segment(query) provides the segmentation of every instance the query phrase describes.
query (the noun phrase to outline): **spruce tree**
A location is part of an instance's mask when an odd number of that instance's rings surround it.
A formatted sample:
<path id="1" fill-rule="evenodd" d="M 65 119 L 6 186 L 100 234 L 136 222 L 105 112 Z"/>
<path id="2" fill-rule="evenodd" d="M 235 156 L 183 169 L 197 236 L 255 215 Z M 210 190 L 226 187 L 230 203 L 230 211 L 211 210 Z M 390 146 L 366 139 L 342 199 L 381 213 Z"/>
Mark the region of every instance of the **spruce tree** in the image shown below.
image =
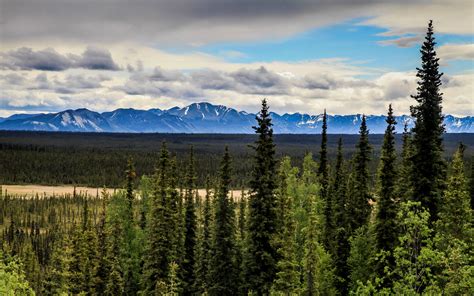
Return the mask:
<path id="1" fill-rule="evenodd" d="M 196 291 L 199 293 L 203 293 L 208 292 L 211 281 L 208 279 L 210 278 L 209 273 L 211 257 L 211 224 L 212 220 L 211 203 L 211 198 L 210 179 L 207 175 L 206 182 L 206 192 L 203 209 L 202 218 L 202 223 L 199 240 L 198 256 L 199 260 L 197 260 L 196 265 Z"/>
<path id="2" fill-rule="evenodd" d="M 197 227 L 195 207 L 194 196 L 195 184 L 194 155 L 193 148 L 191 145 L 188 165 L 185 176 L 185 201 L 184 208 L 185 206 L 184 251 L 184 260 L 182 264 L 183 280 L 183 290 L 185 295 L 194 294 L 195 278 L 195 261 L 196 239 L 196 231 Z"/>
<path id="3" fill-rule="evenodd" d="M 145 248 L 143 272 L 142 285 L 142 291 L 146 294 L 152 294 L 159 291 L 155 291 L 157 283 L 162 282 L 167 283 L 168 279 L 169 268 L 172 258 L 172 243 L 170 227 L 174 222 L 170 210 L 169 181 L 169 153 L 164 142 L 162 146 L 158 165 L 156 169 L 155 177 L 155 183 L 150 201 L 150 212 L 147 218 L 146 233 L 147 240 Z"/>
<path id="4" fill-rule="evenodd" d="M 46 294 L 57 295 L 67 294 L 70 290 L 71 284 L 71 275 L 70 268 L 72 257 L 72 251 L 71 244 L 69 240 L 66 235 L 62 235 L 56 242 L 54 242 L 51 259 L 50 263 L 48 267 L 46 279 L 44 287 Z"/>
<path id="5" fill-rule="evenodd" d="M 311 204 L 309 215 L 309 221 L 306 232 L 305 253 L 304 262 L 305 260 L 304 277 L 304 295 L 312 296 L 315 295 L 336 295 L 336 290 L 334 286 L 335 279 L 333 263 L 330 256 L 323 247 L 322 240 L 322 235 L 321 231 L 323 222 L 323 208 L 319 196 L 307 196 L 310 200 Z"/>
<path id="6" fill-rule="evenodd" d="M 470 201 L 467 178 L 465 177 L 463 156 L 465 147 L 461 143 L 454 155 L 451 167 L 451 172 L 447 182 L 447 187 L 444 195 L 443 202 L 440 207 L 439 218 L 440 218 L 437 224 L 438 231 L 440 231 L 447 240 L 454 239 L 467 241 L 468 239 L 472 240 L 473 231 L 472 226 L 472 211 L 470 208 Z"/>
<path id="7" fill-rule="evenodd" d="M 411 198 L 412 196 L 413 187 L 411 183 L 412 179 L 411 177 L 413 168 L 412 157 L 413 152 L 411 140 L 412 141 L 411 134 L 408 129 L 406 121 L 404 125 L 404 130 L 402 138 L 402 148 L 400 168 L 398 174 L 397 191 L 397 195 L 400 202 L 405 202 Z"/>
<path id="8" fill-rule="evenodd" d="M 107 205 L 109 197 L 107 192 L 104 187 L 101 194 L 101 210 L 99 218 L 99 222 L 97 227 L 98 247 L 99 260 L 99 264 L 97 272 L 97 277 L 98 281 L 96 285 L 96 292 L 99 294 L 104 294 L 105 290 L 105 287 L 109 271 L 109 265 L 107 261 L 107 227 L 106 223 L 107 215 Z"/>
<path id="9" fill-rule="evenodd" d="M 250 187 L 247 254 L 245 259 L 246 277 L 246 281 L 250 290 L 254 291 L 258 295 L 268 294 L 274 279 L 276 271 L 277 253 L 273 240 L 277 225 L 276 216 L 274 191 L 276 187 L 275 175 L 276 171 L 275 150 L 275 146 L 273 142 L 273 133 L 272 124 L 266 100 L 263 100 L 261 112 L 257 115 L 256 119 L 258 124 L 254 129 L 258 135 L 258 139 L 253 148 L 255 151 L 255 160 Z"/>
<path id="10" fill-rule="evenodd" d="M 332 239 L 332 243 L 329 250 L 330 250 L 334 258 L 335 272 L 338 292 L 343 295 L 347 294 L 349 273 L 349 269 L 347 266 L 347 259 L 349 256 L 350 249 L 349 242 L 349 230 L 347 212 L 347 174 L 344 167 L 343 149 L 342 138 L 339 138 L 338 143 L 338 147 L 335 168 L 335 173 L 330 188 L 330 193 L 334 202 L 333 205 L 333 214 L 334 228 L 331 235 Z"/>
<path id="11" fill-rule="evenodd" d="M 231 160 L 227 146 L 226 146 L 220 169 L 219 187 L 215 199 L 215 210 L 213 226 L 212 258 L 210 268 L 210 273 L 212 281 L 209 291 L 209 295 L 233 295 L 237 293 L 239 287 L 237 286 L 238 270 L 235 265 L 235 252 L 236 248 L 235 241 L 235 218 L 233 202 L 230 198 L 229 193 L 231 178 Z"/>
<path id="12" fill-rule="evenodd" d="M 288 185 L 288 178 L 290 178 L 292 172 L 291 161 L 289 157 L 284 157 L 280 164 L 279 173 L 279 185 L 276 191 L 278 197 L 279 211 L 282 221 L 282 226 L 278 235 L 278 252 L 280 256 L 277 265 L 277 272 L 274 284 L 272 290 L 275 293 L 280 293 L 284 295 L 292 295 L 300 293 L 300 276 L 298 268 L 298 263 L 296 257 L 295 232 L 295 221 L 292 202 L 292 198 L 289 194 Z"/>
<path id="13" fill-rule="evenodd" d="M 391 270 L 394 266 L 394 262 L 392 254 L 394 247 L 396 246 L 398 234 L 396 222 L 396 218 L 398 210 L 395 192 L 397 176 L 396 167 L 396 156 L 394 132 L 396 123 L 392 108 L 390 103 L 386 120 L 387 126 L 384 136 L 384 140 L 382 145 L 381 156 L 378 172 L 378 187 L 377 206 L 375 226 L 376 245 L 378 250 L 387 253 L 386 262 L 382 263 L 378 267 L 379 275 L 383 275 L 386 263 Z"/>
<path id="14" fill-rule="evenodd" d="M 460 144 L 454 155 L 451 165 L 450 172 L 439 213 L 439 218 L 435 225 L 437 232 L 435 238 L 435 244 L 438 250 L 444 252 L 444 260 L 442 260 L 442 271 L 438 278 L 443 290 L 446 295 L 467 295 L 471 293 L 473 288 L 472 284 L 473 274 L 472 261 L 473 263 L 472 248 L 474 244 L 474 229 L 472 226 L 473 219 L 468 188 L 468 182 L 464 172 L 464 163 L 463 161 L 464 145 Z"/>
<path id="15" fill-rule="evenodd" d="M 136 174 L 133 162 L 131 158 L 129 158 L 127 164 L 127 168 L 125 172 L 126 174 L 126 197 L 128 202 L 129 214 L 131 215 L 129 219 L 130 219 L 131 222 L 133 219 L 133 211 L 132 207 L 133 207 L 134 194 L 133 189 L 134 185 L 134 181 L 136 177 Z"/>
<path id="16" fill-rule="evenodd" d="M 327 250 L 329 249 L 329 245 L 332 238 L 331 236 L 331 232 L 334 227 L 333 222 L 332 203 L 332 196 L 328 194 L 329 186 L 329 169 L 327 151 L 327 115 L 325 109 L 323 115 L 323 120 L 321 138 L 321 145 L 319 155 L 319 161 L 318 174 L 320 186 L 320 194 L 321 198 L 324 203 L 324 244 Z"/>
<path id="17" fill-rule="evenodd" d="M 417 68 L 418 85 L 417 94 L 412 96 L 418 104 L 411 107 L 411 112 L 416 121 L 413 130 L 413 138 L 412 142 L 414 150 L 412 157 L 413 164 L 416 169 L 412 171 L 412 175 L 413 193 L 412 200 L 416 201 L 420 201 L 422 206 L 428 209 L 430 216 L 430 221 L 436 220 L 438 212 L 446 174 L 446 166 L 442 156 L 443 149 L 442 144 L 444 128 L 443 124 L 442 107 L 442 94 L 440 91 L 442 73 L 439 72 L 439 59 L 436 54 L 435 47 L 436 43 L 433 34 L 433 24 L 430 20 L 425 40 L 420 50 L 422 62 L 421 68 Z"/>
<path id="18" fill-rule="evenodd" d="M 349 231 L 352 232 L 361 226 L 366 225 L 370 216 L 371 206 L 368 201 L 372 199 L 369 190 L 370 179 L 369 170 L 369 164 L 371 156 L 371 149 L 368 137 L 369 132 L 367 128 L 365 115 L 363 114 L 359 134 L 359 141 L 356 147 L 355 155 L 353 161 L 352 184 L 347 206 L 349 227 Z"/>

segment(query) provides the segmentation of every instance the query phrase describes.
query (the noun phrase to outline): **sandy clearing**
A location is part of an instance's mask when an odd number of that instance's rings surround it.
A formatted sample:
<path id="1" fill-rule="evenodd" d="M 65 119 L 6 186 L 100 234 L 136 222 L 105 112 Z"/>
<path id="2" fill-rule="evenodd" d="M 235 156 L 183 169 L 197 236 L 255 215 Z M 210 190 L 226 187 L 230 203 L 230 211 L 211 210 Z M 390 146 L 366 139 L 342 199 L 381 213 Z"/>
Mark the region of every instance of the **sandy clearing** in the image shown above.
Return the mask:
<path id="1" fill-rule="evenodd" d="M 2 190 L 3 194 L 7 193 L 10 195 L 35 196 L 36 194 L 41 195 L 45 195 L 49 196 L 54 195 L 73 194 L 74 190 L 74 186 L 55 186 L 33 185 L 2 185 Z M 87 194 L 91 196 L 95 196 L 98 190 L 99 194 L 104 188 L 82 187 L 76 187 L 76 193 Z M 114 189 L 106 189 L 109 193 L 113 193 Z"/>
<path id="2" fill-rule="evenodd" d="M 24 196 L 34 196 L 37 194 L 40 196 L 46 195 L 47 196 L 69 194 L 73 194 L 74 190 L 74 186 L 56 186 L 34 185 L 1 185 L 3 195 L 4 194 Z M 99 196 L 103 188 L 85 187 L 75 187 L 77 193 L 86 194 L 90 196 L 96 196 L 97 192 L 99 192 Z M 241 195 L 241 190 L 234 190 L 231 192 L 234 198 L 239 199 Z M 206 193 L 205 189 L 198 189 L 199 196 L 204 197 Z M 107 188 L 106 190 L 111 194 L 117 189 Z"/>

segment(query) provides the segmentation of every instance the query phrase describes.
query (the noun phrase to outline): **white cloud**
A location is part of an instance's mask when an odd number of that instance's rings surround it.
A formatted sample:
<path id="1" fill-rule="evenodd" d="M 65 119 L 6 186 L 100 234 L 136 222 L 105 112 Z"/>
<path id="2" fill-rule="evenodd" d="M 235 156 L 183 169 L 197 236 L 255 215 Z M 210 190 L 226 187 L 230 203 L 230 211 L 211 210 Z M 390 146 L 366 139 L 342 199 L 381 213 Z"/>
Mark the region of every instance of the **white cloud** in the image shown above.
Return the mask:
<path id="1" fill-rule="evenodd" d="M 442 45 L 437 49 L 437 53 L 441 61 L 446 63 L 451 60 L 469 60 L 474 61 L 474 43 L 469 44 L 446 44 Z"/>
<path id="2" fill-rule="evenodd" d="M 410 105 L 416 103 L 409 97 L 416 92 L 416 77 L 414 72 L 391 72 L 383 73 L 350 64 L 346 61 L 337 59 L 311 61 L 304 63 L 286 63 L 280 62 L 256 64 L 234 64 L 215 59 L 212 68 L 199 68 L 185 69 L 158 67 L 154 64 L 146 67 L 140 72 L 116 71 L 115 72 L 84 69 L 72 69 L 56 72 L 32 70 L 19 71 L 7 70 L 0 71 L 0 110 L 14 112 L 23 111 L 34 112 L 46 110 L 55 111 L 70 108 L 79 108 L 84 107 L 99 111 L 103 111 L 126 107 L 146 109 L 151 108 L 167 108 L 177 105 L 181 106 L 198 101 L 207 101 L 249 111 L 257 111 L 263 96 L 268 98 L 273 111 L 284 112 L 300 112 L 318 114 L 325 108 L 331 113 L 342 114 L 360 113 L 373 114 L 385 114 L 388 103 L 392 103 L 397 114 L 408 114 Z M 444 112 L 456 115 L 472 115 L 473 72 L 443 77 Z M 194 57 L 177 55 L 171 59 L 178 60 L 182 58 L 192 61 Z M 368 73 L 374 78 L 361 79 L 359 75 Z"/>

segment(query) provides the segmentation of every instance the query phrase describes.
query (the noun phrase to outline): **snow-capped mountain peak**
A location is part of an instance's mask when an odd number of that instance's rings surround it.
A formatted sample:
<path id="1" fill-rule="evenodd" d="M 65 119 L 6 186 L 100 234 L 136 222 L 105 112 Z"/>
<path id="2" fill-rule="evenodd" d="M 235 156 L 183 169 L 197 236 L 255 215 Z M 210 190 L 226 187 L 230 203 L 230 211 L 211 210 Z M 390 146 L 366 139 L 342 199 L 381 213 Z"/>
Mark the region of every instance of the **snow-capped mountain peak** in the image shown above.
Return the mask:
<path id="1" fill-rule="evenodd" d="M 84 108 L 73 110 L 67 110 L 55 113 L 43 114 L 16 114 L 0 120 L 0 129 L 5 130 L 75 131 L 80 132 L 140 132 L 195 133 L 254 133 L 252 127 L 255 123 L 256 114 L 238 110 L 221 105 L 215 105 L 205 102 L 199 102 L 183 107 L 174 107 L 167 110 L 158 109 L 140 110 L 129 108 L 122 108 L 108 112 L 98 113 Z M 275 133 L 321 133 L 323 114 L 312 115 L 299 113 L 286 113 L 282 115 L 271 111 Z M 328 133 L 358 133 L 360 123 L 362 118 L 362 113 L 353 115 L 328 115 Z M 451 133 L 468 132 L 474 132 L 474 116 L 460 117 L 446 115 L 444 120 L 446 131 Z M 385 116 L 381 115 L 367 115 L 366 118 L 368 127 L 371 133 L 383 133 L 386 127 Z M 405 124 L 410 128 L 414 126 L 414 119 L 406 115 L 396 116 L 396 132 L 402 132 Z"/>

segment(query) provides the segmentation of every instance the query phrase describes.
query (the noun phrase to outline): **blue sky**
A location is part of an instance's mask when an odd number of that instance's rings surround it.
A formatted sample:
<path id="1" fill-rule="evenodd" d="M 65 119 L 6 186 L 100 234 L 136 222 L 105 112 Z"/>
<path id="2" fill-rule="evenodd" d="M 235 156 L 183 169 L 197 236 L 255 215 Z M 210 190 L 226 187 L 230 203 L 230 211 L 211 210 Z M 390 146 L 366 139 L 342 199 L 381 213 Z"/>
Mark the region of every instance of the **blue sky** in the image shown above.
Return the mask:
<path id="1" fill-rule="evenodd" d="M 346 59 L 350 62 L 387 71 L 411 71 L 418 67 L 420 55 L 419 50 L 421 42 L 414 42 L 410 47 L 401 47 L 394 45 L 385 45 L 378 43 L 385 40 L 391 40 L 402 36 L 382 36 L 387 30 L 379 27 L 360 24 L 360 18 L 350 21 L 311 30 L 288 37 L 276 40 L 266 40 L 246 42 L 235 42 L 217 43 L 197 48 L 200 51 L 220 57 L 231 63 L 241 63 L 272 62 L 276 61 L 295 62 L 332 58 L 341 58 Z M 436 34 L 438 46 L 449 43 L 474 43 L 474 35 Z M 446 73 L 452 74 L 473 69 L 473 61 L 460 60 L 462 61 L 453 61 L 443 67 Z M 193 48 L 164 48 L 173 52 L 184 52 L 197 49 Z M 407 37 L 418 36 L 415 34 L 408 34 Z"/>

